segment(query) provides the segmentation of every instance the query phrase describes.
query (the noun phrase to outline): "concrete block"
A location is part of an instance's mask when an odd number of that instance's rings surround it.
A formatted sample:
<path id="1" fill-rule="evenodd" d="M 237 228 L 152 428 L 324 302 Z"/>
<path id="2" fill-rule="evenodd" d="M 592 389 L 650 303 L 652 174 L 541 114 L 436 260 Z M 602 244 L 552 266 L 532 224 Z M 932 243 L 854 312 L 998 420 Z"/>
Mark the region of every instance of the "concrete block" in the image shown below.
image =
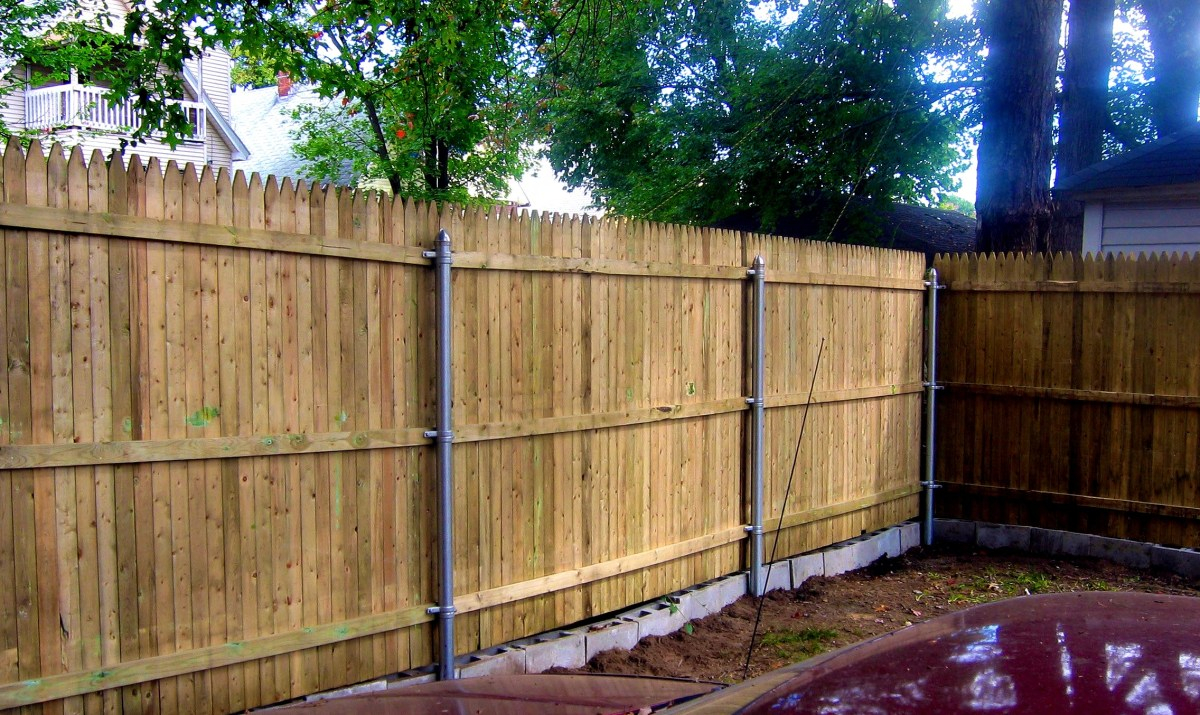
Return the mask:
<path id="1" fill-rule="evenodd" d="M 790 590 L 792 586 L 790 563 L 785 560 L 763 565 L 760 575 L 761 583 L 765 584 L 765 588 L 760 588 L 759 593 L 764 593 L 775 590 Z"/>
<path id="2" fill-rule="evenodd" d="M 1151 564 L 1154 568 L 1168 571 L 1192 580 L 1200 580 L 1200 553 L 1189 549 L 1180 549 L 1154 545 L 1151 550 Z"/>
<path id="3" fill-rule="evenodd" d="M 881 556 L 886 556 L 890 558 L 895 558 L 901 555 L 903 551 L 901 543 L 901 534 L 899 528 L 893 527 L 878 532 L 872 536 L 872 540 L 877 544 Z"/>
<path id="4" fill-rule="evenodd" d="M 456 672 L 459 678 L 481 677 L 485 676 L 522 674 L 526 672 L 527 651 L 519 648 L 512 648 L 505 646 L 499 646 L 456 658 Z"/>
<path id="5" fill-rule="evenodd" d="M 901 551 L 906 552 L 921 545 L 921 525 L 916 522 L 906 522 L 896 527 L 900 533 Z"/>
<path id="6" fill-rule="evenodd" d="M 436 681 L 437 677 L 437 670 L 436 666 L 430 665 L 424 666 L 404 671 L 388 679 L 387 684 L 388 689 L 402 688 Z"/>
<path id="7" fill-rule="evenodd" d="M 748 579 L 746 574 L 740 573 L 705 584 L 695 590 L 692 595 L 695 612 L 702 612 L 706 615 L 716 613 L 746 595 Z"/>
<path id="8" fill-rule="evenodd" d="M 708 614 L 704 610 L 701 602 L 696 596 L 699 587 L 693 587 L 671 594 L 668 598 L 676 602 L 678 606 L 683 612 L 686 620 L 695 620 L 703 617 Z"/>
<path id="9" fill-rule="evenodd" d="M 1023 551 L 1029 551 L 1031 527 L 1001 524 L 979 523 L 977 527 L 976 543 L 981 547 L 989 549 L 1015 549 Z"/>
<path id="10" fill-rule="evenodd" d="M 368 693 L 384 691 L 388 689 L 388 684 L 386 680 L 379 680 L 360 683 L 346 687 L 305 696 L 305 702 L 318 701 L 346 697 Z"/>
<path id="11" fill-rule="evenodd" d="M 1062 553 L 1064 531 L 1033 527 L 1030 531 L 1029 551 L 1034 554 L 1049 555 L 1058 555 Z"/>
<path id="12" fill-rule="evenodd" d="M 873 542 L 859 538 L 833 546 L 821 552 L 824 558 L 824 570 L 826 576 L 833 576 L 858 569 L 867 566 L 879 556 L 879 548 Z"/>
<path id="13" fill-rule="evenodd" d="M 639 640 L 651 636 L 658 636 L 670 634 L 682 627 L 687 621 L 683 612 L 672 604 L 659 601 L 625 613 L 618 617 L 637 623 L 639 629 L 638 634 Z"/>
<path id="14" fill-rule="evenodd" d="M 600 653 L 610 650 L 631 650 L 638 642 L 639 631 L 638 624 L 632 621 L 614 619 L 579 629 L 585 637 L 585 660 L 589 661 Z"/>
<path id="15" fill-rule="evenodd" d="M 808 578 L 825 575 L 825 566 L 823 554 L 818 552 L 801 555 L 790 560 L 793 588 L 799 588 Z"/>
<path id="16" fill-rule="evenodd" d="M 976 522 L 967 520 L 949 519 L 934 519 L 934 543 L 941 541 L 955 543 L 976 544 Z"/>
<path id="17" fill-rule="evenodd" d="M 1092 536 L 1090 556 L 1104 559 L 1133 568 L 1150 568 L 1152 544 L 1106 537 Z"/>
<path id="18" fill-rule="evenodd" d="M 552 631 L 513 643 L 525 652 L 525 673 L 540 673 L 552 667 L 581 668 L 587 663 L 585 637 L 582 633 L 566 631 Z"/>
<path id="19" fill-rule="evenodd" d="M 1061 550 L 1059 554 L 1069 556 L 1089 556 L 1091 552 L 1093 536 L 1076 532 L 1064 531 L 1062 532 Z"/>

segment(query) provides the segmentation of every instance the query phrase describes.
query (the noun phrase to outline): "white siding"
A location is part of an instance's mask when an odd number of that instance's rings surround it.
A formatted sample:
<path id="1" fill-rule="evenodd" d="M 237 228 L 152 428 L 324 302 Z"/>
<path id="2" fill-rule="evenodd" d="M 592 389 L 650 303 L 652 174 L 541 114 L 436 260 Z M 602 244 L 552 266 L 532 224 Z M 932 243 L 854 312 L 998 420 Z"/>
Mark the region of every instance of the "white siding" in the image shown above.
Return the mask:
<path id="1" fill-rule="evenodd" d="M 227 52 L 218 48 L 205 53 L 202 63 L 195 60 L 190 60 L 185 63 L 196 77 L 201 80 L 204 92 L 226 119 L 230 119 L 230 83 L 231 61 Z"/>
<path id="2" fill-rule="evenodd" d="M 1164 201 L 1133 203 L 1104 203 L 1103 208 L 1103 251 L 1116 253 L 1200 252 L 1200 198 L 1173 201 Z"/>
<path id="3" fill-rule="evenodd" d="M 0 97 L 0 118 L 10 130 L 24 128 L 24 120 L 25 102 L 24 98 L 25 82 L 25 76 L 23 68 L 14 68 L 12 72 L 2 80 L 6 85 L 11 82 L 15 86 L 11 92 Z"/>
<path id="4" fill-rule="evenodd" d="M 138 155 L 145 163 L 152 157 L 156 157 L 164 164 L 173 158 L 181 167 L 190 161 L 202 168 L 206 158 L 203 144 L 195 142 L 186 142 L 179 145 L 173 152 L 168 145 L 152 140 L 143 142 L 136 147 L 125 150 L 127 156 Z M 86 157 L 90 158 L 93 150 L 98 149 L 107 157 L 119 147 L 121 137 L 114 135 L 100 135 L 82 134 L 77 130 L 71 130 L 54 135 L 54 139 L 61 143 L 68 151 L 77 145 L 83 148 Z"/>
<path id="5" fill-rule="evenodd" d="M 228 170 L 232 168 L 232 153 L 231 149 L 217 132 L 210 122 L 209 131 L 207 136 L 208 150 L 208 161 L 215 168 L 223 168 Z"/>

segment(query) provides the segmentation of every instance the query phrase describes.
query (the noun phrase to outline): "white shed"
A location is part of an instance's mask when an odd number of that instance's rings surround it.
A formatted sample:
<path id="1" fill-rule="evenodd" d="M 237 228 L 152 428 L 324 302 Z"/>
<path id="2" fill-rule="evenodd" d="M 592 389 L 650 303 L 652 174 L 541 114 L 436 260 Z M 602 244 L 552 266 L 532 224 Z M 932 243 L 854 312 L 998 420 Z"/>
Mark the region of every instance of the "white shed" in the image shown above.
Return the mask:
<path id="1" fill-rule="evenodd" d="M 1116 253 L 1200 252 L 1200 123 L 1193 127 L 1161 140 L 1088 167 L 1062 182 L 1055 193 L 1084 203 L 1083 252 Z"/>

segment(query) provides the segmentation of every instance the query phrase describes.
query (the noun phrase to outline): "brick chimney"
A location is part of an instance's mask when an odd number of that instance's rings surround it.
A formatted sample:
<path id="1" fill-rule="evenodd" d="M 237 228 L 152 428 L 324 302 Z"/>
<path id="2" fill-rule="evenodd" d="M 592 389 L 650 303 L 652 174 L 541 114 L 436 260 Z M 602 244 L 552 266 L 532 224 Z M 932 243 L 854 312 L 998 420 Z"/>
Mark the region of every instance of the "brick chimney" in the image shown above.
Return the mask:
<path id="1" fill-rule="evenodd" d="M 286 72 L 279 72 L 277 75 L 277 85 L 278 97 L 281 99 L 285 99 L 290 95 L 292 86 L 292 81 L 289 74 Z"/>

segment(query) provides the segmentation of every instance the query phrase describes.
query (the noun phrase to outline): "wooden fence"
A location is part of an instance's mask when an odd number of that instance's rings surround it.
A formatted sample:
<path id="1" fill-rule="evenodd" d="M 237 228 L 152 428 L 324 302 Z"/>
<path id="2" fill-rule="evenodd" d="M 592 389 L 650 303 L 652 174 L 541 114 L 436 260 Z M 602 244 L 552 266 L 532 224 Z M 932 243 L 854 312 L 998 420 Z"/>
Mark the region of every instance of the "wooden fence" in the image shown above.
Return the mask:
<path id="1" fill-rule="evenodd" d="M 423 433 L 434 425 L 433 272 L 423 253 L 443 226 L 454 239 L 454 374 L 457 652 L 467 652 L 609 612 L 746 567 L 747 266 L 761 252 L 768 263 L 767 512 L 776 526 L 818 343 L 826 340 L 794 492 L 789 500 L 778 557 L 825 545 L 917 514 L 922 256 L 673 226 L 427 205 L 180 167 L 113 162 L 9 145 L 2 162 L 0 331 L 0 706 L 51 712 L 232 712 L 429 664 L 436 635 L 427 612 L 437 589 L 433 447 Z"/>
<path id="2" fill-rule="evenodd" d="M 939 381 L 946 384 L 937 401 L 937 475 L 946 488 L 938 492 L 937 514 L 1062 529 L 1176 545 L 1200 546 L 1200 264 L 1197 256 L 1082 258 L 1078 255 L 1020 256 L 942 256 L 935 262 L 947 289 L 940 292 Z"/>

